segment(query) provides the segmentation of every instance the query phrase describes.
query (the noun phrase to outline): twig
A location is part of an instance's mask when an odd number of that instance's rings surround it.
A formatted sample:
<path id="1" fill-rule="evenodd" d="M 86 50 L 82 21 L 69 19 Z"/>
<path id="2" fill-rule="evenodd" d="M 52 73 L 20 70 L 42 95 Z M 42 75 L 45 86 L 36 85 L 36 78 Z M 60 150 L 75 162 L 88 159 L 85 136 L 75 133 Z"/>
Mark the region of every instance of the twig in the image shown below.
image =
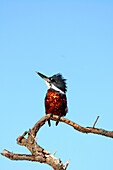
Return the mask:
<path id="1" fill-rule="evenodd" d="M 52 154 L 55 155 L 57 151 L 57 150 Z"/>
<path id="2" fill-rule="evenodd" d="M 97 122 L 99 118 L 99 116 L 97 116 L 97 118 L 95 122 L 94 123 L 93 127 L 94 129 L 95 125 Z"/>
<path id="3" fill-rule="evenodd" d="M 28 132 L 29 134 L 29 131 L 26 131 L 22 134 L 24 135 L 22 135 L 17 138 L 19 142 L 20 141 L 21 141 Z"/>
<path id="4" fill-rule="evenodd" d="M 70 161 L 70 158 L 65 164 L 64 168 L 65 167 L 66 169 Z"/>

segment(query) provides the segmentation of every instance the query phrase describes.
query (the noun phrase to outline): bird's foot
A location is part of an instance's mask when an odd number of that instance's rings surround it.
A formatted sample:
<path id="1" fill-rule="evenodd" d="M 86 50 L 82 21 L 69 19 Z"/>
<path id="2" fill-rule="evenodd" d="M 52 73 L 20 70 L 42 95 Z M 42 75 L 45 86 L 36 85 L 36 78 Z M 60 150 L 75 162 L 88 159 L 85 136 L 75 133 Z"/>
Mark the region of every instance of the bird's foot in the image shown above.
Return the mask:
<path id="1" fill-rule="evenodd" d="M 53 113 L 51 113 L 50 117 L 53 117 Z"/>
<path id="2" fill-rule="evenodd" d="M 56 126 L 57 126 L 61 117 L 62 116 L 59 116 L 57 121 L 56 122 Z"/>
<path id="3" fill-rule="evenodd" d="M 50 120 L 51 116 L 52 118 L 53 116 L 52 112 L 49 119 L 48 118 L 48 122 L 49 128 L 51 125 Z"/>

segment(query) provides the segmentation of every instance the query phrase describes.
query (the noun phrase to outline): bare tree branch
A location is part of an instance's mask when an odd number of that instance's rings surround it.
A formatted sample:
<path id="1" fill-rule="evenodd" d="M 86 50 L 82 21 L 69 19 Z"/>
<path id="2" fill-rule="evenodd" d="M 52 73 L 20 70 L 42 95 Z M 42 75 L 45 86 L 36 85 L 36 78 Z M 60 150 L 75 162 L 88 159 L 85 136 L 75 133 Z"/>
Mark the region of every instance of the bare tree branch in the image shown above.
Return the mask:
<path id="1" fill-rule="evenodd" d="M 92 133 L 105 136 L 108 137 L 113 138 L 113 131 L 108 131 L 103 129 L 91 127 L 83 127 L 67 119 L 63 117 L 61 117 L 59 121 L 63 122 L 71 126 L 78 131 L 84 133 L 89 134 L 87 133 Z M 54 114 L 52 118 L 51 116 L 51 119 L 57 121 L 58 117 L 55 115 Z"/>
<path id="2" fill-rule="evenodd" d="M 1 153 L 1 155 L 2 155 L 12 160 L 21 160 L 34 161 L 42 163 L 46 163 L 53 167 L 55 170 L 60 169 L 58 170 L 63 170 L 67 168 L 68 165 L 70 160 L 69 159 L 63 167 L 63 165 L 60 159 L 55 158 L 53 155 L 48 155 L 48 157 L 46 158 L 42 157 L 41 155 L 37 156 L 22 154 L 15 154 L 11 152 L 8 152 L 10 151 L 4 149 Z M 51 161 L 52 163 L 54 165 L 51 165 Z"/>
<path id="3" fill-rule="evenodd" d="M 45 123 L 48 119 L 50 119 L 56 121 L 58 120 L 58 116 L 55 115 L 51 116 L 51 114 L 49 114 L 43 117 L 36 123 L 32 129 L 29 129 L 29 131 L 25 131 L 21 137 L 20 135 L 17 139 L 17 144 L 22 145 L 28 148 L 28 149 L 31 153 L 31 155 L 21 154 L 15 154 L 10 152 L 6 150 L 3 150 L 0 154 L 12 160 L 21 160 L 36 161 L 41 163 L 45 163 L 49 165 L 55 170 L 66 170 L 70 160 L 69 160 L 63 165 L 62 161 L 54 156 L 56 152 L 54 152 L 53 156 L 50 152 L 44 149 L 40 146 L 37 144 L 36 139 L 36 135 L 39 130 Z M 95 128 L 94 128 L 97 121 L 99 117 L 100 116 L 98 116 L 93 126 L 94 127 L 83 127 L 63 117 L 61 117 L 59 121 L 62 122 L 63 122 L 71 126 L 78 131 L 84 133 L 92 133 L 100 135 L 104 135 L 104 136 L 113 138 L 113 131 L 108 131 L 103 129 Z M 24 137 L 28 134 L 27 138 Z"/>
<path id="4" fill-rule="evenodd" d="M 35 161 L 41 162 L 41 159 L 43 159 L 39 156 L 35 157 L 37 156 L 23 154 L 15 154 L 11 152 L 9 152 L 9 151 L 4 149 L 1 153 L 1 155 L 5 156 L 10 159 L 13 160 L 22 160 Z"/>

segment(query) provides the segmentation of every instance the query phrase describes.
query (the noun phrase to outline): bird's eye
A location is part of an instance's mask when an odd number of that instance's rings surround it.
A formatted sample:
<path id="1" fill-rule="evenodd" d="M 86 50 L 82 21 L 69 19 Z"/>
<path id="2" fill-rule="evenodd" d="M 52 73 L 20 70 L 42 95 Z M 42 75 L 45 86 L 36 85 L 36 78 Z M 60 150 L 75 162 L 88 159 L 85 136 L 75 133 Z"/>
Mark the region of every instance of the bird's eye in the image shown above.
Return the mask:
<path id="1" fill-rule="evenodd" d="M 56 82 L 56 80 L 52 78 L 51 79 L 50 78 L 51 82 Z"/>

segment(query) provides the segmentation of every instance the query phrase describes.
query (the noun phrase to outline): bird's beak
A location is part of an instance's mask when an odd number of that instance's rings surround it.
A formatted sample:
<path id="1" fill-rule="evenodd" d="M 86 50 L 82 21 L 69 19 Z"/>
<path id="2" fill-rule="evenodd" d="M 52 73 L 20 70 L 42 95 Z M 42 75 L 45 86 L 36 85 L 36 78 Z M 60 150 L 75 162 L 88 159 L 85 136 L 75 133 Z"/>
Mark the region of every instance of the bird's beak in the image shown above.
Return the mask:
<path id="1" fill-rule="evenodd" d="M 49 81 L 49 78 L 42 74 L 38 72 L 36 72 L 39 76 L 43 78 L 46 82 Z"/>

